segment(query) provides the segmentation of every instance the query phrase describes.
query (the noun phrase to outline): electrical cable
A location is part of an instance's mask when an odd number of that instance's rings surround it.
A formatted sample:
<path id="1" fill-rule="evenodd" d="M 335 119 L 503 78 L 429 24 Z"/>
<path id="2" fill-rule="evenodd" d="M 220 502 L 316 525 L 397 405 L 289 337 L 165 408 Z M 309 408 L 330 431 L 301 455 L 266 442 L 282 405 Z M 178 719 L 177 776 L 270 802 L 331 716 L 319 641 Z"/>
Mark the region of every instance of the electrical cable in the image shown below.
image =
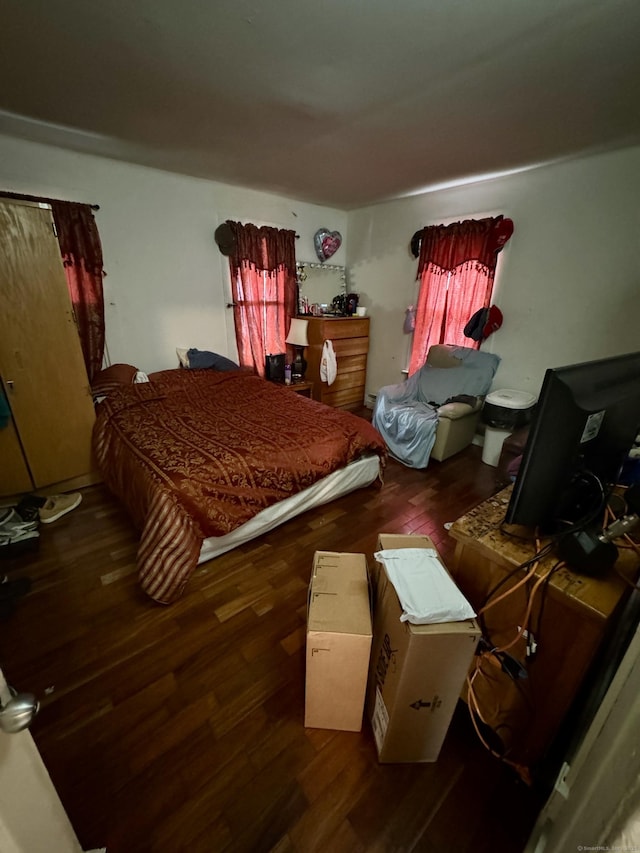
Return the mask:
<path id="1" fill-rule="evenodd" d="M 486 594 L 482 603 L 477 613 L 477 617 L 484 637 L 489 645 L 493 645 L 489 633 L 484 616 L 486 612 L 497 603 L 510 595 L 534 576 L 538 566 L 539 561 L 550 552 L 552 546 L 548 545 L 538 549 L 533 557 L 528 560 L 521 563 L 508 573 Z M 520 572 L 528 567 L 531 567 L 520 581 L 513 586 L 505 593 L 497 598 L 491 600 L 498 590 L 507 582 Z"/>
<path id="2" fill-rule="evenodd" d="M 536 593 L 540 586 L 547 581 L 548 577 L 553 573 L 553 567 L 544 575 L 538 578 L 533 587 L 529 596 L 524 618 L 520 627 L 515 636 L 507 645 L 495 648 L 493 652 L 502 653 L 513 647 L 517 641 L 521 638 L 528 629 L 529 620 Z"/>
<path id="3" fill-rule="evenodd" d="M 478 703 L 477 697 L 473 688 L 473 684 L 480 669 L 476 669 L 473 674 L 467 677 L 467 705 L 469 709 L 471 721 L 475 731 L 481 743 L 489 752 L 492 755 L 516 771 L 526 784 L 531 785 L 532 780 L 529 768 L 518 762 L 511 760 L 505 755 L 501 754 L 488 744 L 486 739 L 481 732 L 477 720 L 478 718 L 490 731 L 494 731 L 487 723 L 483 716 Z"/>
<path id="4" fill-rule="evenodd" d="M 640 558 L 640 545 L 632 539 L 628 533 L 625 533 L 620 537 L 624 542 L 616 544 L 619 549 L 633 550 Z M 626 576 L 615 563 L 614 568 L 616 573 L 631 589 L 636 591 L 640 590 L 640 584 L 635 583 Z M 603 528 L 608 527 L 607 522 L 612 523 L 621 518 L 621 515 L 616 515 L 609 504 L 605 510 L 605 517 L 603 523 Z M 613 494 L 608 497 L 610 502 L 612 498 L 619 498 L 623 501 L 622 516 L 624 516 L 628 513 L 629 507 L 627 502 L 623 496 L 619 494 Z"/>
<path id="5" fill-rule="evenodd" d="M 521 696 L 529 704 L 531 713 L 535 713 L 535 694 L 527 697 L 517 677 L 513 676 L 513 664 L 517 662 L 508 655 L 509 665 L 503 656 L 526 635 L 529 642 L 533 635 L 535 643 L 539 645 L 542 620 L 551 576 L 566 564 L 560 559 L 549 569 L 537 578 L 528 592 L 525 612 L 515 636 L 505 644 L 499 647 L 493 644 L 486 623 L 485 614 L 499 602 L 504 602 L 508 597 L 522 587 L 530 584 L 538 570 L 540 561 L 549 555 L 561 539 L 589 525 L 607 506 L 610 495 L 607 495 L 600 479 L 593 473 L 585 470 L 581 475 L 597 485 L 599 496 L 597 505 L 550 538 L 542 548 L 536 535 L 536 550 L 533 556 L 510 571 L 486 594 L 477 613 L 486 649 L 478 654 L 473 672 L 467 677 L 467 701 L 473 726 L 481 743 L 495 757 L 512 767 L 526 783 L 531 784 L 530 769 L 496 751 L 487 741 L 480 730 L 478 720 L 503 743 L 497 730 L 489 725 L 482 712 L 479 699 L 474 685 L 479 676 L 489 680 L 489 676 L 482 669 L 482 663 L 486 660 L 506 673 Z M 529 626 L 536 596 L 541 590 L 541 597 L 536 622 L 536 634 L 529 630 Z M 525 575 L 504 593 L 495 596 L 502 586 L 523 570 Z M 501 523 L 500 529 L 503 534 L 518 539 L 525 539 L 505 530 Z M 524 665 L 518 664 L 525 673 Z"/>
<path id="6" fill-rule="evenodd" d="M 511 587 L 495 599 L 490 600 L 481 607 L 477 615 L 484 615 L 487 611 L 498 603 L 506 598 L 522 586 L 534 575 L 537 570 L 538 564 L 538 560 L 531 565 L 531 566 L 525 575 L 512 587 Z M 512 572 L 509 576 L 513 576 Z"/>
<path id="7" fill-rule="evenodd" d="M 570 521 L 566 519 L 556 518 L 555 524 L 568 524 L 570 526 L 550 536 L 550 542 L 556 543 L 558 539 L 577 531 L 590 524 L 606 505 L 608 497 L 602 482 L 599 477 L 588 469 L 583 469 L 572 478 L 572 483 L 581 478 L 592 481 L 597 487 L 599 499 L 597 505 L 588 511 L 576 521 Z M 520 535 L 505 528 L 504 520 L 500 525 L 500 532 L 509 537 L 527 542 L 540 537 L 537 528 L 533 535 L 528 536 Z"/>
<path id="8" fill-rule="evenodd" d="M 492 658 L 499 662 L 502 670 L 509 674 L 516 689 L 527 704 L 531 713 L 535 714 L 535 696 L 527 697 L 517 679 L 513 677 L 500 656 L 513 647 L 529 630 L 529 624 L 536 595 L 540 588 L 546 588 L 552 575 L 562 564 L 558 562 L 536 580 L 527 597 L 527 605 L 522 623 L 511 641 L 501 646 L 493 646 L 489 640 L 489 648 L 478 655 L 473 672 L 467 679 L 467 699 L 474 728 L 481 742 L 490 753 L 515 769 L 524 780 L 530 783 L 529 770 L 520 763 L 514 761 L 496 751 L 482 734 L 475 716 L 502 742 L 498 730 L 489 726 L 480 708 L 480 702 L 474 686 L 475 682 L 479 675 L 488 680 L 489 676 L 482 670 L 482 662 L 486 660 L 493 663 Z M 504 601 L 513 591 L 528 583 L 536 573 L 539 563 L 539 559 L 531 562 L 531 568 L 518 583 L 493 601 L 489 600 L 478 613 L 480 617 L 493 606 L 500 601 Z M 488 633 L 485 626 L 484 637 Z"/>
<path id="9" fill-rule="evenodd" d="M 599 514 L 605 510 L 612 487 L 609 488 L 609 493 L 607 493 L 601 480 L 595 473 L 585 468 L 576 474 L 572 480 L 569 486 L 581 478 L 585 481 L 591 480 L 597 487 L 599 500 L 595 506 L 576 521 L 571 521 L 556 519 L 560 523 L 565 523 L 569 525 L 566 529 L 560 531 L 552 537 L 556 543 L 559 539 L 578 531 L 588 526 L 596 519 Z"/>
<path id="10" fill-rule="evenodd" d="M 552 549 L 551 543 L 547 543 L 546 545 L 538 549 L 531 558 L 518 564 L 515 568 L 511 570 L 486 594 L 481 606 L 481 609 L 487 602 L 498 590 L 502 586 L 512 577 L 522 570 L 527 568 L 534 563 L 536 563 L 548 555 Z"/>
<path id="11" fill-rule="evenodd" d="M 536 629 L 534 635 L 538 646 L 540 643 L 542 625 L 542 621 L 550 580 L 552 575 L 561 568 L 565 567 L 566 564 L 562 561 L 558 560 L 546 576 L 546 581 L 543 587 L 536 623 Z"/>

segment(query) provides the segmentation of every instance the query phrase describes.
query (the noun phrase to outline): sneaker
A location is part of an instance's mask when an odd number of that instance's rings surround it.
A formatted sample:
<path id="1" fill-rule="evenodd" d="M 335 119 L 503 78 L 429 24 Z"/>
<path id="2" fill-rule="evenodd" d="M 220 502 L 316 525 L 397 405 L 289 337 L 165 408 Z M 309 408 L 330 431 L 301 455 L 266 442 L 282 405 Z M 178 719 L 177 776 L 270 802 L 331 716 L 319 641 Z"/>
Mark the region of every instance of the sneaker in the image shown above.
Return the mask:
<path id="1" fill-rule="evenodd" d="M 69 493 L 71 494 L 54 495 L 47 498 L 46 502 L 39 510 L 39 518 L 42 523 L 50 523 L 55 521 L 62 516 L 76 508 L 80 503 L 83 496 L 79 493 Z"/>
<path id="2" fill-rule="evenodd" d="M 21 532 L 35 530 L 38 526 L 38 519 L 31 521 L 25 521 L 14 508 L 10 508 L 4 511 L 0 517 L 0 535 L 15 535 Z"/>
<path id="3" fill-rule="evenodd" d="M 47 499 L 33 494 L 29 494 L 24 496 L 23 496 L 15 508 L 24 521 L 39 521 L 39 508 L 45 505 Z"/>

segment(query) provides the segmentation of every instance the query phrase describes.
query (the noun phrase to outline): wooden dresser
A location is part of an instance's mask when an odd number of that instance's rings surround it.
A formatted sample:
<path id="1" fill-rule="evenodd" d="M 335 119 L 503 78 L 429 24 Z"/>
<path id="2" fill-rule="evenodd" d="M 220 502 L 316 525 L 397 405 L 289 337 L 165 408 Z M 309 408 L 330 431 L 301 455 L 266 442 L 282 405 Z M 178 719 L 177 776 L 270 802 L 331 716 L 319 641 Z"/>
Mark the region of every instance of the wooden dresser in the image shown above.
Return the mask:
<path id="1" fill-rule="evenodd" d="M 364 404 L 367 358 L 369 346 L 369 317 L 308 317 L 308 334 L 309 344 L 306 354 L 308 365 L 305 379 L 313 384 L 313 399 L 334 407 L 345 409 L 358 409 Z M 337 359 L 337 375 L 335 381 L 330 385 L 320 380 L 320 369 L 324 340 L 331 340 Z"/>

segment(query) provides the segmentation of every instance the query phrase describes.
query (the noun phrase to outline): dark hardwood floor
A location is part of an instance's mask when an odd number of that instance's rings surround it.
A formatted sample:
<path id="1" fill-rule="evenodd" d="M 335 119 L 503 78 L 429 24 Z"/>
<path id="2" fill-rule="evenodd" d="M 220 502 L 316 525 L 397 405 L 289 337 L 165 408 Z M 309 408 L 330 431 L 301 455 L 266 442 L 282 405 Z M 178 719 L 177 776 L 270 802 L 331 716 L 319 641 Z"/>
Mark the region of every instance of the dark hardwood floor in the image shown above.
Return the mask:
<path id="1" fill-rule="evenodd" d="M 360 734 L 303 728 L 306 591 L 315 549 L 373 553 L 379 531 L 428 533 L 448 561 L 454 549 L 444 526 L 496 491 L 495 470 L 481 463 L 479 447 L 471 447 L 444 463 L 433 462 L 427 471 L 412 471 L 390 460 L 383 487 L 362 490 L 297 518 L 259 539 L 198 568 L 182 600 L 168 608 L 155 604 L 137 589 L 135 571 L 136 533 L 123 509 L 102 485 L 87 488 L 80 507 L 51 525 L 41 526 L 40 551 L 0 564 L 10 578 L 29 576 L 33 586 L 12 617 L 0 624 L 0 662 L 10 683 L 41 698 L 42 708 L 32 727 L 33 735 L 84 849 L 107 845 L 108 853 L 251 851 L 354 853 L 392 851 L 517 853 L 522 850 L 541 804 L 541 796 L 485 751 L 473 731 L 464 706 L 460 703 L 436 764 L 379 765 L 368 721 Z"/>

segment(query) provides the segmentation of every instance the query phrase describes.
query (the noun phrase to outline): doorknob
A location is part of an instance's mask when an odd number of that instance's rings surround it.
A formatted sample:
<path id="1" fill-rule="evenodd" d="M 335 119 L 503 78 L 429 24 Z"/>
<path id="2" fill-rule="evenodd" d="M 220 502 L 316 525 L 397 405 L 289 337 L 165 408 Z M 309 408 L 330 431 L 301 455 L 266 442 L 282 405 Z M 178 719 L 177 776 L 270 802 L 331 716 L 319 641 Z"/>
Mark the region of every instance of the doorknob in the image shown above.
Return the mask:
<path id="1" fill-rule="evenodd" d="M 5 704 L 0 703 L 0 729 L 7 733 L 17 733 L 25 729 L 29 726 L 39 709 L 39 702 L 33 694 L 17 694 L 13 688 L 8 687 L 13 697 Z"/>

